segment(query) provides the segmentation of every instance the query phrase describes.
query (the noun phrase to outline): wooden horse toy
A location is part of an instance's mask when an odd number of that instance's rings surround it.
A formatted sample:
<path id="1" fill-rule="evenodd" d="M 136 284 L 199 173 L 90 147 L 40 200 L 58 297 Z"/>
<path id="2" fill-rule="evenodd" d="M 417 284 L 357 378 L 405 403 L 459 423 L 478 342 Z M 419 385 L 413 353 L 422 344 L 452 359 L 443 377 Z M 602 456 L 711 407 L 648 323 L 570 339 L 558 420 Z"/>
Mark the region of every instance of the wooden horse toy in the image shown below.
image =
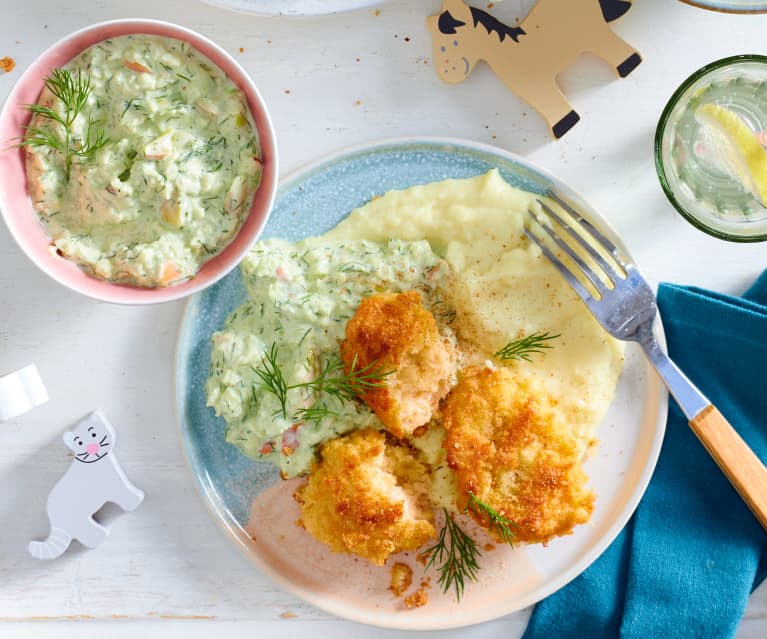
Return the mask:
<path id="1" fill-rule="evenodd" d="M 626 77 L 642 62 L 639 53 L 612 31 L 608 23 L 624 14 L 632 4 L 623 0 L 539 0 L 522 23 L 515 27 L 505 25 L 486 12 L 467 5 L 461 0 L 443 0 L 441 14 L 428 17 L 427 26 L 432 33 L 435 70 L 443 81 L 454 84 L 464 81 L 479 60 L 485 60 L 506 86 L 537 110 L 547 122 L 554 137 L 559 139 L 581 119 L 556 84 L 556 76 L 570 65 L 584 52 L 589 51 L 606 61 L 620 77 Z"/>

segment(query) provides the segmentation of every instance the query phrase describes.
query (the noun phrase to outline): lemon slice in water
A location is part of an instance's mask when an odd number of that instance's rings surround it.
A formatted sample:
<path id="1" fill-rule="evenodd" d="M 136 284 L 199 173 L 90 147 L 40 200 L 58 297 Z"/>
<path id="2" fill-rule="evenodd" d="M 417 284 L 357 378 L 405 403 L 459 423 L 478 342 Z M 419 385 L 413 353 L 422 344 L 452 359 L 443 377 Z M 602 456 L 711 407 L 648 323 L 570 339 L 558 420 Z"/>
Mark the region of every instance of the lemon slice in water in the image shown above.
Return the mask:
<path id="1" fill-rule="evenodd" d="M 761 146 L 754 133 L 745 121 L 733 111 L 718 105 L 709 103 L 701 106 L 695 111 L 695 118 L 702 124 L 707 125 L 715 150 L 722 154 L 718 158 L 730 174 L 736 179 L 765 206 L 767 206 L 767 151 Z"/>

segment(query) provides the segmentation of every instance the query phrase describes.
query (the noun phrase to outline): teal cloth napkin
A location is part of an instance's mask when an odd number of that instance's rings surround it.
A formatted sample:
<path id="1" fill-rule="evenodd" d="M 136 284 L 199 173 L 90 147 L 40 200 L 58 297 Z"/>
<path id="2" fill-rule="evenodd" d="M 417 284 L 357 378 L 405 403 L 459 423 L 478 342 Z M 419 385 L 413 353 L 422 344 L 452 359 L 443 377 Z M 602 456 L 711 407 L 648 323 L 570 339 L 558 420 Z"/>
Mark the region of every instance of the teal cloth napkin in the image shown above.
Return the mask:
<path id="1" fill-rule="evenodd" d="M 615 638 L 724 638 L 734 636 L 751 592 L 767 576 L 767 535 L 691 431 L 676 403 L 670 398 L 667 429 L 659 461 L 650 484 L 632 519 L 608 550 L 577 579 L 536 606 L 523 639 Z M 662 283 L 658 291 L 658 302 L 672 359 L 718 408 L 762 460 L 767 460 L 767 270 L 741 299 L 691 287 Z"/>

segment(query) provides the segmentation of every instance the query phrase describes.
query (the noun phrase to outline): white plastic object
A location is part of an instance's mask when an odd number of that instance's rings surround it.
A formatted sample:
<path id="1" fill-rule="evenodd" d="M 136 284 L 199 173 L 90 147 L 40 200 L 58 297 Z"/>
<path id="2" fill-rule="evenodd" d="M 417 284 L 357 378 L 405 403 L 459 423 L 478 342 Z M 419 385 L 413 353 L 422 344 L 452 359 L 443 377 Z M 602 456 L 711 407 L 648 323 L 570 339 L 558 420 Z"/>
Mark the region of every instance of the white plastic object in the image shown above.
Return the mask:
<path id="1" fill-rule="evenodd" d="M 49 397 L 35 364 L 31 364 L 19 370 L 0 377 L 0 422 L 6 421 L 23 414 L 35 407 L 47 402 Z"/>
<path id="2" fill-rule="evenodd" d="M 47 503 L 47 512 L 50 523 L 50 534 L 44 541 L 31 541 L 28 546 L 29 554 L 38 559 L 51 559 L 61 556 L 74 538 L 88 548 L 94 548 L 103 542 L 109 530 L 94 520 L 92 515 L 108 502 L 114 503 L 126 511 L 134 511 L 144 499 L 144 493 L 130 482 L 123 471 L 115 455 L 116 431 L 101 413 L 94 412 L 77 423 L 73 429 L 64 433 L 63 440 L 73 453 L 74 458 L 70 467 L 50 492 Z"/>

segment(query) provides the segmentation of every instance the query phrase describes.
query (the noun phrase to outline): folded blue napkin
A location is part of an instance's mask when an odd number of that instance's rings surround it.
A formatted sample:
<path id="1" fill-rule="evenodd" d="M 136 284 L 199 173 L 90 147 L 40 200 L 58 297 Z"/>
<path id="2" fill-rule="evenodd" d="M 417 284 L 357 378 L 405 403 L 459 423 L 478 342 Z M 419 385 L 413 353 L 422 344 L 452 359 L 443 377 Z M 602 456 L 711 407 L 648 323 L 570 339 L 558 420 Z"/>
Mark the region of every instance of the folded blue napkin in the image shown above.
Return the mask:
<path id="1" fill-rule="evenodd" d="M 654 476 L 632 519 L 608 550 L 577 579 L 536 606 L 523 639 L 574 638 L 726 638 L 734 635 L 751 593 L 767 575 L 767 535 L 691 431 L 678 406 L 670 398 L 666 436 Z M 660 284 L 658 302 L 671 357 L 722 413 L 763 461 L 767 462 L 767 270 L 741 299 L 690 287 Z"/>

